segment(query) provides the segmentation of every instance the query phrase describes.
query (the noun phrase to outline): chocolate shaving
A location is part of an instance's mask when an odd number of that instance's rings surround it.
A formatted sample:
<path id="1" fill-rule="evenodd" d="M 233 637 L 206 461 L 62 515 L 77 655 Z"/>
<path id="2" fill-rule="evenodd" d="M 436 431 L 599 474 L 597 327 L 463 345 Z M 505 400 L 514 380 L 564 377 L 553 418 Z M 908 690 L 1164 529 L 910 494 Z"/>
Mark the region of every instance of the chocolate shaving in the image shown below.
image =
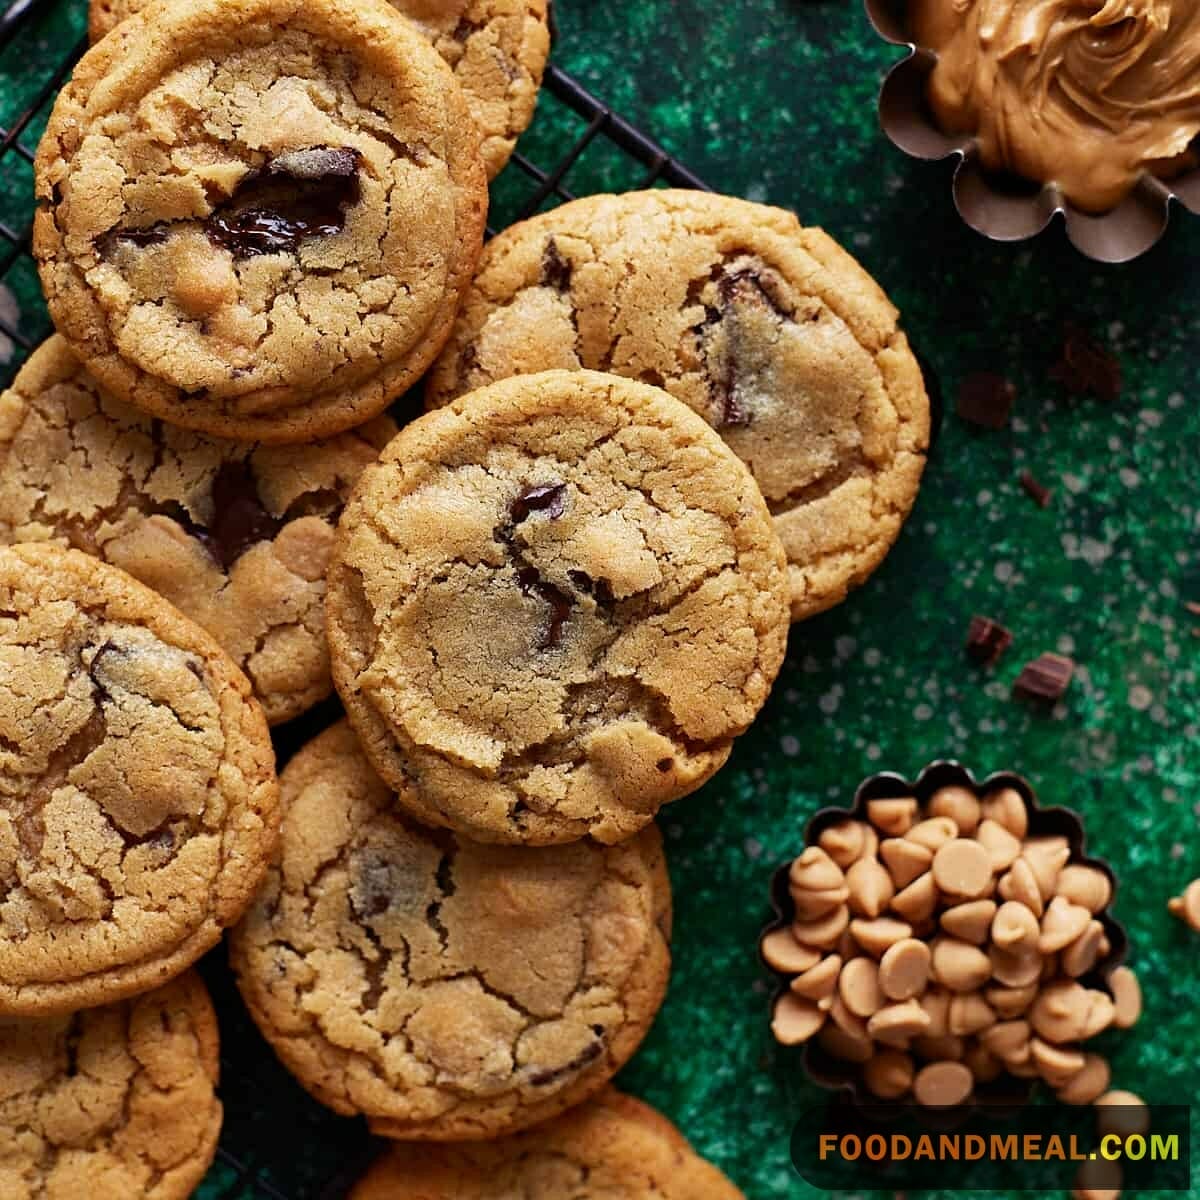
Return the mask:
<path id="1" fill-rule="evenodd" d="M 967 376 L 962 380 L 958 395 L 956 411 L 962 419 L 974 425 L 993 430 L 1001 430 L 1007 425 L 1016 396 L 1016 389 L 1012 382 L 1000 375 L 986 372 L 977 372 Z"/>
<path id="2" fill-rule="evenodd" d="M 1040 483 L 1028 469 L 1020 474 L 1019 481 L 1022 488 L 1029 497 L 1042 508 L 1048 508 L 1053 495 L 1052 491 Z"/>
<path id="3" fill-rule="evenodd" d="M 1105 347 L 1075 323 L 1068 323 L 1059 361 L 1052 367 L 1049 373 L 1051 379 L 1062 384 L 1070 395 L 1091 394 L 1103 401 L 1114 402 L 1119 399 L 1122 388 L 1122 369 L 1119 360 Z"/>
<path id="4" fill-rule="evenodd" d="M 564 514 L 566 507 L 566 485 L 561 482 L 530 487 L 511 504 L 510 511 L 514 523 L 521 523 L 533 512 L 544 512 L 550 520 L 558 519 Z"/>
<path id="5" fill-rule="evenodd" d="M 538 649 L 545 650 L 557 648 L 562 642 L 562 631 L 571 614 L 573 603 L 573 598 L 552 584 L 542 579 L 536 568 L 528 567 L 518 571 L 518 580 L 522 591 L 541 600 L 550 606 L 550 620 L 538 643 Z"/>
<path id="6" fill-rule="evenodd" d="M 1013 636 L 1009 630 L 990 618 L 976 615 L 971 618 L 966 644 L 966 652 L 973 661 L 986 666 L 994 665 L 1012 644 Z"/>
<path id="7" fill-rule="evenodd" d="M 1023 667 L 1014 684 L 1014 694 L 1043 703 L 1054 703 L 1063 697 L 1075 673 L 1076 665 L 1073 660 L 1057 654 L 1046 653 Z"/>

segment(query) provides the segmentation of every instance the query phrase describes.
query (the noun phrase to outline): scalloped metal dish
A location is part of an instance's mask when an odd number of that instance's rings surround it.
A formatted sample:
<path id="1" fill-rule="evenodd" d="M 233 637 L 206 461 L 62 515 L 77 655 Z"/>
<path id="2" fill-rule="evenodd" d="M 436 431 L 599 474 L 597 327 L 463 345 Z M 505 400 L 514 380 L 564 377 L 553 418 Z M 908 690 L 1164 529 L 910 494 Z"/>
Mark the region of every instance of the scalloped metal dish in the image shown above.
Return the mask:
<path id="1" fill-rule="evenodd" d="M 803 846 L 814 844 L 824 829 L 850 815 L 866 820 L 866 805 L 869 800 L 913 795 L 924 805 L 935 791 L 947 785 L 966 785 L 981 795 L 998 788 L 1012 787 L 1024 798 L 1029 816 L 1030 836 L 1062 835 L 1068 839 L 1072 862 L 1099 868 L 1109 877 L 1115 899 L 1118 881 L 1108 862 L 1086 855 L 1086 836 L 1081 816 L 1066 807 L 1041 808 L 1031 785 L 1022 777 L 1011 772 L 994 773 L 980 782 L 969 769 L 956 761 L 940 760 L 926 766 L 912 782 L 895 773 L 885 772 L 870 777 L 859 786 L 850 809 L 831 807 L 820 809 L 805 825 Z M 803 1047 L 802 1062 L 805 1073 L 821 1088 L 844 1093 L 855 1107 L 869 1114 L 875 1107 L 886 1113 L 889 1109 L 865 1089 L 857 1065 L 836 1059 L 812 1040 Z M 1016 1108 L 1029 1101 L 1036 1081 L 1004 1074 L 992 1083 L 976 1088 L 971 1102 L 954 1111 L 958 1117 L 982 1107 L 992 1111 Z M 779 984 L 770 997 L 769 1012 L 787 990 L 791 977 L 772 969 L 761 956 L 761 943 L 769 934 L 792 924 L 795 911 L 788 887 L 789 860 L 774 873 L 771 884 L 771 905 L 776 917 L 760 935 L 760 959 Z M 1109 976 L 1125 959 L 1129 943 L 1123 926 L 1111 916 L 1111 903 L 1098 915 L 1110 944 L 1110 952 L 1079 980 L 1086 985 L 1110 991 Z"/>
<path id="2" fill-rule="evenodd" d="M 864 0 L 868 16 L 877 33 L 890 44 L 908 49 L 909 54 L 889 71 L 879 95 L 879 116 L 884 131 L 895 146 L 911 157 L 927 161 L 957 158 L 952 187 L 956 209 L 970 227 L 990 239 L 1005 242 L 1024 241 L 1042 232 L 1056 219 L 1062 217 L 1069 240 L 1082 254 L 1097 262 L 1112 264 L 1129 262 L 1151 249 L 1162 237 L 1169 224 L 1173 201 L 1192 214 L 1200 215 L 1200 170 L 1192 171 L 1168 183 L 1146 173 L 1119 206 L 1102 214 L 1087 213 L 1073 206 L 1054 185 L 1041 186 L 1015 179 L 1009 187 L 980 165 L 975 138 L 943 134 L 931 118 L 925 98 L 927 77 L 936 63 L 936 56 L 916 44 L 909 36 L 905 0 Z"/>

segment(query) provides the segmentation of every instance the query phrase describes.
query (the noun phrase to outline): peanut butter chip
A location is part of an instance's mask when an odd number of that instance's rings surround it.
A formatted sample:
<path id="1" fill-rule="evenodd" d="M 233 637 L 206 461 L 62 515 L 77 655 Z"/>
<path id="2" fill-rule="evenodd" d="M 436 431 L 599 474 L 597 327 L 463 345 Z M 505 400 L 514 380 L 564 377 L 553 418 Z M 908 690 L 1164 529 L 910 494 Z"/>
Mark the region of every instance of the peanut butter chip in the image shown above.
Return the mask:
<path id="1" fill-rule="evenodd" d="M 1069 844 L 1065 838 L 1056 836 L 1027 839 L 1023 845 L 1022 856 L 1029 864 L 1036 880 L 1042 900 L 1046 902 L 1054 895 L 1057 888 L 1059 874 L 1068 861 L 1070 854 Z"/>
<path id="2" fill-rule="evenodd" d="M 989 1004 L 1001 1019 L 1009 1020 L 1020 1017 L 1026 1012 L 1036 997 L 1038 990 L 1037 982 L 1026 985 L 1013 987 L 1005 986 L 990 986 L 985 991 L 985 997 Z"/>
<path id="3" fill-rule="evenodd" d="M 1102 953 L 1102 948 L 1106 940 L 1103 926 L 1098 920 L 1091 920 L 1082 934 L 1072 943 L 1063 950 L 1060 956 L 1060 965 L 1064 973 L 1073 978 L 1077 978 L 1089 972 L 1095 965 Z"/>
<path id="4" fill-rule="evenodd" d="M 1020 854 L 1021 846 L 1020 840 L 1001 824 L 991 819 L 984 819 L 976 831 L 976 839 L 988 854 L 994 872 L 1001 872 L 1008 869 Z"/>
<path id="5" fill-rule="evenodd" d="M 825 829 L 818 838 L 818 844 L 838 866 L 845 870 L 865 852 L 874 853 L 873 845 L 878 839 L 873 829 L 864 822 L 855 819 L 847 818 Z"/>
<path id="6" fill-rule="evenodd" d="M 1014 988 L 1021 988 L 1036 984 L 1041 977 L 1045 961 L 1035 947 L 1008 952 L 993 944 L 988 951 L 991 964 L 993 979 L 1007 987 Z"/>
<path id="7" fill-rule="evenodd" d="M 850 932 L 864 951 L 878 959 L 894 944 L 912 936 L 913 930 L 909 924 L 887 917 L 880 917 L 873 920 L 856 919 L 850 923 Z"/>
<path id="8" fill-rule="evenodd" d="M 1042 897 L 1035 874 L 1029 862 L 1022 856 L 1017 859 L 1009 870 L 999 881 L 997 890 L 1002 900 L 1016 902 L 1025 906 L 1040 920 L 1044 907 Z"/>
<path id="9" fill-rule="evenodd" d="M 1094 915 L 1106 907 L 1112 899 L 1112 886 L 1109 877 L 1100 869 L 1082 864 L 1069 864 L 1060 871 L 1057 893 L 1076 904 L 1086 908 Z"/>
<path id="10" fill-rule="evenodd" d="M 1030 1041 L 1030 1050 L 1034 1061 L 1042 1078 L 1053 1088 L 1061 1088 L 1085 1068 L 1085 1059 L 1083 1053 L 1075 1049 L 1056 1046 L 1035 1037 Z"/>
<path id="11" fill-rule="evenodd" d="M 1028 809 L 1024 799 L 1018 791 L 1011 787 L 997 790 L 984 797 L 981 807 L 983 817 L 994 821 L 1002 826 L 1016 838 L 1023 839 L 1028 832 Z"/>
<path id="12" fill-rule="evenodd" d="M 865 1064 L 863 1075 L 868 1089 L 877 1097 L 887 1100 L 899 1099 L 908 1093 L 912 1085 L 915 1071 L 912 1058 L 907 1054 L 895 1049 L 883 1049 Z"/>
<path id="13" fill-rule="evenodd" d="M 945 931 L 952 936 L 976 945 L 982 945 L 987 939 L 997 907 L 992 900 L 975 900 L 949 908 L 941 914 L 940 923 Z"/>
<path id="14" fill-rule="evenodd" d="M 868 957 L 859 957 L 845 964 L 838 979 L 838 989 L 844 1003 L 851 1012 L 862 1018 L 869 1018 L 887 1002 L 879 984 L 879 966 Z"/>
<path id="15" fill-rule="evenodd" d="M 845 877 L 849 893 L 849 907 L 855 915 L 875 919 L 886 909 L 894 894 L 895 887 L 889 874 L 876 858 L 864 856 L 852 865 Z"/>
<path id="16" fill-rule="evenodd" d="M 884 1006 L 872 1016 L 867 1025 L 867 1032 L 871 1037 L 892 1045 L 905 1045 L 909 1039 L 927 1032 L 931 1019 L 915 999 L 902 1002 Z"/>
<path id="17" fill-rule="evenodd" d="M 912 827 L 904 836 L 908 839 L 922 845 L 935 852 L 948 842 L 958 836 L 958 828 L 949 817 L 934 817 L 920 822 Z"/>
<path id="18" fill-rule="evenodd" d="M 1076 1175 L 1071 1200 L 1120 1200 L 1123 1177 L 1119 1163 L 1099 1159 L 1083 1162 Z"/>
<path id="19" fill-rule="evenodd" d="M 981 805 L 974 792 L 963 786 L 949 786 L 940 789 L 933 794 L 928 805 L 928 811 L 931 816 L 944 816 L 953 820 L 960 834 L 966 838 L 974 835 L 981 819 Z"/>
<path id="20" fill-rule="evenodd" d="M 935 883 L 942 892 L 952 896 L 973 898 L 982 895 L 992 880 L 992 864 L 986 849 L 977 842 L 964 838 L 956 838 L 947 842 L 937 849 L 932 862 L 932 871 Z"/>
<path id="21" fill-rule="evenodd" d="M 1088 1053 L 1084 1055 L 1084 1067 L 1056 1092 L 1057 1098 L 1064 1103 L 1073 1104 L 1090 1104 L 1107 1090 L 1111 1081 L 1111 1072 L 1108 1062 L 1098 1054 Z"/>
<path id="22" fill-rule="evenodd" d="M 1190 884 L 1181 896 L 1171 899 L 1168 904 L 1169 911 L 1174 915 L 1184 921 L 1192 930 L 1200 932 L 1200 878 Z"/>
<path id="23" fill-rule="evenodd" d="M 845 877 L 843 872 L 826 851 L 819 846 L 809 846 L 792 864 L 789 871 L 789 887 L 796 889 L 810 891 L 820 891 L 839 888 L 845 883 Z"/>
<path id="24" fill-rule="evenodd" d="M 939 1062 L 929 1064 L 916 1074 L 913 1084 L 913 1094 L 918 1103 L 927 1107 L 948 1107 L 963 1103 L 970 1096 L 974 1082 L 971 1070 L 959 1062 Z"/>
<path id="25" fill-rule="evenodd" d="M 1108 980 L 1114 999 L 1114 1012 L 1113 1025 L 1120 1029 L 1130 1028 L 1137 1023 L 1141 1015 L 1143 1005 L 1141 989 L 1136 975 L 1129 967 L 1121 966 L 1112 971 Z"/>
<path id="26" fill-rule="evenodd" d="M 929 978 L 931 966 L 931 953 L 927 944 L 912 938 L 907 938 L 894 944 L 884 953 L 879 966 L 878 982 L 883 994 L 893 1000 L 906 1000 L 920 995 L 925 988 Z"/>
<path id="27" fill-rule="evenodd" d="M 950 1034 L 956 1036 L 968 1036 L 979 1033 L 996 1023 L 996 1015 L 979 992 L 973 992 L 964 994 L 957 994 L 951 999 L 948 1015 L 948 1026 Z"/>
<path id="28" fill-rule="evenodd" d="M 1027 1021 L 1017 1019 L 996 1023 L 982 1033 L 981 1040 L 990 1052 L 1003 1060 L 1019 1056 L 1030 1047 L 1031 1039 L 1031 1028 Z"/>
<path id="29" fill-rule="evenodd" d="M 811 1001 L 787 992 L 776 1002 L 771 1026 L 774 1037 L 781 1045 L 790 1046 L 800 1044 L 807 1041 L 820 1030 L 826 1019 L 826 1014 Z"/>
<path id="30" fill-rule="evenodd" d="M 907 921 L 915 924 L 927 920 L 934 913 L 938 899 L 938 894 L 930 871 L 920 876 L 893 897 L 891 904 L 892 909 Z"/>
<path id="31" fill-rule="evenodd" d="M 773 931 L 764 938 L 761 944 L 762 955 L 768 966 L 777 971 L 787 974 L 797 974 L 808 970 L 820 961 L 820 952 L 813 948 L 801 945 L 794 936 L 790 928 L 781 928 Z"/>
<path id="32" fill-rule="evenodd" d="M 1040 1037 L 1049 1042 L 1058 1043 L 1079 1041 L 1096 1035 L 1111 1024 L 1115 1012 L 1112 1000 L 1104 993 L 1084 987 L 1074 981 L 1060 980 L 1049 984 L 1041 991 L 1031 1007 L 1030 1021 Z"/>
<path id="33" fill-rule="evenodd" d="M 1006 901 L 996 912 L 992 922 L 991 937 L 995 946 L 1010 951 L 1030 950 L 1037 946 L 1040 936 L 1040 928 L 1036 917 L 1027 906 L 1016 901 Z"/>
<path id="34" fill-rule="evenodd" d="M 797 921 L 793 923 L 792 930 L 796 938 L 804 945 L 828 950 L 834 946 L 850 920 L 849 910 L 845 904 L 841 904 L 826 916 L 810 921 Z"/>
<path id="35" fill-rule="evenodd" d="M 790 986 L 793 993 L 813 1001 L 824 1011 L 831 1006 L 843 960 L 838 955 L 830 955 L 793 980 Z"/>
<path id="36" fill-rule="evenodd" d="M 932 851 L 918 843 L 900 837 L 887 839 L 880 844 L 879 856 L 886 866 L 897 889 L 904 889 L 929 869 L 933 856 Z"/>
<path id="37" fill-rule="evenodd" d="M 992 964 L 987 955 L 977 947 L 963 941 L 948 937 L 940 937 L 934 940 L 932 948 L 932 969 L 934 978 L 944 986 L 955 992 L 964 992 L 981 988 L 992 975 Z"/>
<path id="38" fill-rule="evenodd" d="M 831 1022 L 825 1025 L 817 1039 L 819 1045 L 831 1055 L 851 1063 L 860 1064 L 868 1062 L 875 1053 L 874 1042 L 864 1033 L 859 1034 L 849 1033 Z"/>
<path id="39" fill-rule="evenodd" d="M 1042 919 L 1038 948 L 1044 954 L 1052 954 L 1062 949 L 1078 938 L 1088 926 L 1091 918 L 1088 910 L 1071 902 L 1060 896 L 1055 896 L 1050 902 Z"/>
<path id="40" fill-rule="evenodd" d="M 916 819 L 919 807 L 916 799 L 911 797 L 904 798 L 888 798 L 869 801 L 866 807 L 868 818 L 877 829 L 891 836 L 901 836 L 911 829 Z"/>
<path id="41" fill-rule="evenodd" d="M 1101 1136 L 1112 1134 L 1125 1138 L 1137 1134 L 1145 1135 L 1150 1129 L 1150 1115 L 1144 1101 L 1131 1091 L 1110 1090 L 1095 1100 L 1097 1129 Z"/>
<path id="42" fill-rule="evenodd" d="M 830 1018 L 837 1027 L 854 1037 L 867 1037 L 867 1024 L 865 1020 L 850 1011 L 846 1006 L 840 995 L 835 991 L 829 1010 Z"/>

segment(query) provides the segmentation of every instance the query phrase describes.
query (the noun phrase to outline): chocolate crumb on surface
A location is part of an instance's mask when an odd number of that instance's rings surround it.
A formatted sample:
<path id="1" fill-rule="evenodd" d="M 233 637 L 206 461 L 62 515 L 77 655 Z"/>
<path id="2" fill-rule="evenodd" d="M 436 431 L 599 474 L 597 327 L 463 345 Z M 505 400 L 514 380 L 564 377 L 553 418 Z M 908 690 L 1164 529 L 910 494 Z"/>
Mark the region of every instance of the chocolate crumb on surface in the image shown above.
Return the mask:
<path id="1" fill-rule="evenodd" d="M 993 430 L 1001 430 L 1007 426 L 1016 397 L 1016 389 L 1012 382 L 999 374 L 988 372 L 975 372 L 965 377 L 960 384 L 956 411 L 962 419 L 974 425 Z"/>
<path id="2" fill-rule="evenodd" d="M 1122 388 L 1122 369 L 1119 360 L 1105 347 L 1080 326 L 1074 323 L 1068 323 L 1059 360 L 1049 371 L 1051 379 L 1062 384 L 1070 395 L 1091 394 L 1102 401 L 1114 402 L 1119 399 Z"/>
<path id="3" fill-rule="evenodd" d="M 966 652 L 972 660 L 982 665 L 993 666 L 1011 645 L 1013 640 L 1012 632 L 991 618 L 977 615 L 971 618 L 966 644 Z"/>
<path id="4" fill-rule="evenodd" d="M 1034 700 L 1052 703 L 1062 698 L 1072 680 L 1076 667 L 1074 661 L 1062 655 L 1047 653 L 1024 665 L 1014 684 L 1013 693 Z"/>
<path id="5" fill-rule="evenodd" d="M 1019 481 L 1022 488 L 1029 497 L 1042 508 L 1049 507 L 1053 494 L 1052 490 L 1043 485 L 1029 470 L 1024 470 L 1019 477 Z"/>

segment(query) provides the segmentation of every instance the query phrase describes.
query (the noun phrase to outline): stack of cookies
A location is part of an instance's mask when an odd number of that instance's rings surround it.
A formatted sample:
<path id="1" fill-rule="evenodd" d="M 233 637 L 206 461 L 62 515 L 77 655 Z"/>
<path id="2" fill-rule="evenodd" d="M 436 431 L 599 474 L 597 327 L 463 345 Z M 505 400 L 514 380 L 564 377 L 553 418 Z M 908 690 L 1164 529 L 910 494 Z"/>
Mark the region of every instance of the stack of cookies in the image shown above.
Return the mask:
<path id="1" fill-rule="evenodd" d="M 318 1099 L 396 1141 L 472 1143 L 434 1154 L 396 1150 L 361 1187 L 361 1196 L 611 1195 L 633 1161 L 670 1200 L 738 1195 L 659 1116 L 605 1087 L 638 1046 L 666 995 L 672 901 L 655 813 L 712 777 L 764 704 L 783 661 L 789 624 L 837 603 L 882 561 L 912 505 L 929 443 L 929 410 L 920 374 L 886 296 L 843 250 L 787 213 L 721 197 L 665 191 L 581 201 L 508 230 L 481 253 L 488 184 L 529 119 L 550 39 L 540 0 L 150 0 L 96 0 L 93 47 L 58 100 L 39 151 L 34 249 L 57 330 L 0 398 L 0 1030 L 0 1195 L 71 1196 L 103 1174 L 115 1196 L 185 1197 L 208 1168 L 218 1133 L 215 1017 L 190 965 L 231 929 L 230 953 L 248 1009 L 282 1060 Z M 347 717 L 302 748 L 276 782 L 271 734 L 337 689 Z M 398 432 L 387 408 L 430 368 L 427 414 Z"/>

